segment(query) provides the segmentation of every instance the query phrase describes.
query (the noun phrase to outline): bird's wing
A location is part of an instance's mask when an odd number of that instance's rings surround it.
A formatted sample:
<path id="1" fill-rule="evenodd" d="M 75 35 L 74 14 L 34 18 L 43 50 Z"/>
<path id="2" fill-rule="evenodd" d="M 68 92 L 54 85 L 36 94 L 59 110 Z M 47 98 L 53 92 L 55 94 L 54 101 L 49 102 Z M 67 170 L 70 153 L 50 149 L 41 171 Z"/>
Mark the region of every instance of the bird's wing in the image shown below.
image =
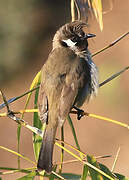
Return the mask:
<path id="1" fill-rule="evenodd" d="M 43 86 L 43 84 L 41 83 L 39 92 L 38 103 L 39 113 L 40 119 L 42 122 L 43 123 L 48 121 L 48 99 L 45 93 Z"/>
<path id="2" fill-rule="evenodd" d="M 64 122 L 66 118 L 73 106 L 78 93 L 78 90 L 80 86 L 80 79 L 82 75 L 82 73 L 79 73 L 81 74 L 76 73 L 78 69 L 79 68 L 80 68 L 78 64 L 76 65 L 78 66 L 74 66 L 71 70 L 66 76 L 63 86 L 61 93 L 59 105 L 59 125 L 62 125 Z"/>
<path id="3" fill-rule="evenodd" d="M 77 93 L 77 88 L 76 90 L 72 88 L 70 84 L 68 85 L 64 85 L 63 89 L 62 90 L 60 101 L 59 112 L 59 126 L 62 126 L 64 122 L 72 107 L 74 103 Z"/>
<path id="4" fill-rule="evenodd" d="M 87 89 L 90 85 L 90 72 L 89 67 L 87 63 L 84 58 L 77 57 L 76 61 L 74 62 L 73 66 L 70 71 L 66 76 L 64 84 L 62 90 L 60 100 L 59 112 L 60 116 L 59 123 L 60 124 L 62 125 L 67 116 L 74 104 L 78 103 L 79 101 L 80 103 L 80 107 L 83 103 L 86 97 L 84 96 L 88 95 L 85 93 L 90 93 L 88 89 Z M 80 99 L 83 99 L 84 97 L 84 100 L 83 101 Z"/>

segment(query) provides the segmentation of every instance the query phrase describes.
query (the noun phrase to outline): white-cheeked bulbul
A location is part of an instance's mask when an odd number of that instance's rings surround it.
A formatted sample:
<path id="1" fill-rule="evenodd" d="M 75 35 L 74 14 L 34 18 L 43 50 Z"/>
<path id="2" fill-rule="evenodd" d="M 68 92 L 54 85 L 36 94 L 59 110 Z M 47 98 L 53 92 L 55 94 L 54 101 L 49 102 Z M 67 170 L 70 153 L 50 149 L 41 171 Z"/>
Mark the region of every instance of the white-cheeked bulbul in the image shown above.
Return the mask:
<path id="1" fill-rule="evenodd" d="M 61 127 L 65 121 L 67 117 L 73 106 L 80 107 L 86 101 L 88 102 L 91 96 L 96 95 L 99 86 L 98 77 L 98 71 L 96 66 L 92 60 L 91 55 L 88 49 L 88 43 L 87 39 L 96 36 L 93 34 L 87 34 L 84 30 L 86 23 L 79 21 L 75 21 L 66 24 L 59 29 L 56 33 L 53 39 L 53 47 L 51 53 L 50 53 L 46 62 L 43 66 L 42 70 L 41 83 L 39 93 L 39 111 L 40 119 L 43 123 L 46 122 L 46 128 L 43 139 L 41 147 L 37 166 L 38 170 L 44 170 L 49 174 L 52 170 L 52 160 L 54 143 L 57 127 Z"/>

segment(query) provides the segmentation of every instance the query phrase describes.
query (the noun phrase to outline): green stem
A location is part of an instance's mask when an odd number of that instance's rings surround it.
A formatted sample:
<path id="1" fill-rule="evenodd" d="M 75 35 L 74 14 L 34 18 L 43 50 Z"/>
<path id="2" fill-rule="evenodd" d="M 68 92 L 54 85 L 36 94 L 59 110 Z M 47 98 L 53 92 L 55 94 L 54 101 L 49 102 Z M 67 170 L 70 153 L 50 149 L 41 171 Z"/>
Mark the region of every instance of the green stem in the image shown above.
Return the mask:
<path id="1" fill-rule="evenodd" d="M 63 173 L 62 172 L 62 168 L 63 166 L 62 162 L 63 164 L 64 154 L 64 149 L 61 149 L 61 164 L 59 168 L 59 174 Z M 62 126 L 61 129 L 61 141 L 64 142 L 64 126 Z M 64 148 L 64 143 L 62 143 L 61 144 Z"/>
<path id="2" fill-rule="evenodd" d="M 70 126 L 72 130 L 73 135 L 76 145 L 79 151 L 80 149 L 80 148 L 77 138 L 76 134 L 75 129 L 70 116 L 68 114 L 68 118 L 67 118 Z"/>

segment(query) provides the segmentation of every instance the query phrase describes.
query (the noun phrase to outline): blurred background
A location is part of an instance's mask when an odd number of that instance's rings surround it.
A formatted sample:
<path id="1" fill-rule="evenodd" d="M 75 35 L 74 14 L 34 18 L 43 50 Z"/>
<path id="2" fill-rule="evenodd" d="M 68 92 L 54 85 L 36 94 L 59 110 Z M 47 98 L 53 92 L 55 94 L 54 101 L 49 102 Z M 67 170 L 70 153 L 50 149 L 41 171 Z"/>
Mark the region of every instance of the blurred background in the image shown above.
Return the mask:
<path id="1" fill-rule="evenodd" d="M 28 90 L 34 77 L 41 68 L 51 50 L 53 35 L 59 27 L 67 22 L 71 21 L 70 8 L 70 0 L 46 0 L 25 0 L 19 1 L 15 0 L 11 1 L 7 0 L 6 1 L 0 0 L 0 89 L 2 89 L 8 99 L 20 95 Z M 111 123 L 87 117 L 82 118 L 80 121 L 77 121 L 75 116 L 72 116 L 76 130 L 81 149 L 84 152 L 95 156 L 112 155 L 112 158 L 100 159 L 99 161 L 106 165 L 111 169 L 118 149 L 120 146 L 120 151 L 115 169 L 115 171 L 129 177 L 129 141 L 129 130 Z M 83 109 L 89 113 L 93 113 L 114 119 L 128 124 L 129 118 L 129 72 L 127 71 L 119 77 L 111 82 L 100 88 L 98 96 L 87 105 L 84 105 Z M 98 24 L 93 16 L 89 15 L 89 23 L 88 32 L 96 34 L 96 38 L 89 40 L 89 50 L 93 53 L 107 45 L 124 33 L 129 31 L 129 1 L 123 1 L 119 0 L 107 1 L 103 1 L 103 18 L 104 28 L 102 32 L 101 32 Z M 116 72 L 129 65 L 129 38 L 128 36 L 111 48 L 100 54 L 95 56 L 94 60 L 99 69 L 101 82 Z M 17 124 L 14 122 L 7 118 L 0 118 L 0 145 L 11 149 L 17 152 Z M 32 141 L 32 133 L 28 130 L 22 127 L 21 136 L 20 153 L 35 161 L 34 157 Z M 9 152 L 0 149 L 0 167 L 17 167 L 17 157 Z M 78 163 L 68 164 L 64 165 L 63 172 L 71 172 L 82 173 L 82 164 Z M 66 120 L 65 127 L 65 141 L 73 145 L 75 145 L 69 125 Z M 23 109 L 26 98 L 26 96 L 10 105 L 10 108 L 15 111 Z M 19 173 L 11 175 L 6 175 L 2 177 L 5 180 L 9 179 L 12 180 L 24 175 L 22 174 Z M 54 161 L 60 161 L 59 153 L 60 149 L 55 146 Z M 34 166 L 25 160 L 21 160 L 21 168 L 26 168 Z M 24 120 L 31 124 L 33 120 L 33 114 L 26 114 Z M 71 156 L 65 153 L 65 160 L 72 160 Z M 28 108 L 33 108 L 33 96 L 32 98 Z M 60 137 L 60 130 L 58 130 L 57 137 Z M 0 113 L 7 111 L 4 108 Z M 0 96 L 0 103 L 2 103 L 2 99 Z"/>

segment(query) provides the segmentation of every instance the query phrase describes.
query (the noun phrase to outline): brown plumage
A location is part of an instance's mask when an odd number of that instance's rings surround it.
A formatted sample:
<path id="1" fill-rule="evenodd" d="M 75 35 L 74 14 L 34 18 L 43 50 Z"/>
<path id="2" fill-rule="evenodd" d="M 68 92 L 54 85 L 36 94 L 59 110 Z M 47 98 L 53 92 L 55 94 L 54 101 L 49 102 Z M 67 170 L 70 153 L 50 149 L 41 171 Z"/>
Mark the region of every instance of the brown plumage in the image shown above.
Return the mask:
<path id="1" fill-rule="evenodd" d="M 91 58 L 90 52 L 88 50 L 88 44 L 87 40 L 89 37 L 93 37 L 93 35 L 84 33 L 83 28 L 86 24 L 78 21 L 72 22 L 74 23 L 69 23 L 61 27 L 56 33 L 53 40 L 53 49 L 49 55 L 47 60 L 42 69 L 42 73 L 40 89 L 39 94 L 39 110 L 40 120 L 47 123 L 47 124 L 41 148 L 38 162 L 37 167 L 40 170 L 44 170 L 49 173 L 52 171 L 52 161 L 54 142 L 56 131 L 58 126 L 62 126 L 68 115 L 73 105 L 81 106 L 86 99 L 88 101 L 92 94 L 96 94 L 98 87 L 98 72 L 96 67 Z"/>

